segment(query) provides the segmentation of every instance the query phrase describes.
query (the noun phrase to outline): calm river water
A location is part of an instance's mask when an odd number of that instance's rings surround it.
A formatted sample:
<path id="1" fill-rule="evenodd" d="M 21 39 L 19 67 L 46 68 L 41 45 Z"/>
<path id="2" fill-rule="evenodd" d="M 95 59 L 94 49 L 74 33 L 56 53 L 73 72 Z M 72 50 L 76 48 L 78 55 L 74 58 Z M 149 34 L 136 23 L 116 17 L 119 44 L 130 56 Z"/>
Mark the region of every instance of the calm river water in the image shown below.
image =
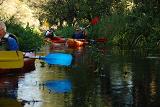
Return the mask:
<path id="1" fill-rule="evenodd" d="M 137 51 L 119 50 L 115 48 L 110 48 L 112 49 L 96 46 L 90 46 L 85 48 L 77 49 L 69 49 L 65 52 L 74 55 L 72 65 L 68 67 L 62 66 L 57 66 L 53 65 L 51 66 L 40 60 L 36 60 L 35 65 L 35 70 L 20 74 L 14 74 L 2 75 L 0 78 L 0 107 L 160 107 L 160 56 L 159 52 L 141 51 Z M 56 81 L 59 80 L 66 80 L 70 81 L 69 87 L 65 82 L 58 84 L 58 88 L 65 88 L 65 92 L 58 92 L 55 90 L 50 89 L 45 85 L 46 81 Z M 44 51 L 40 53 L 46 54 L 50 51 Z M 70 89 L 68 91 L 66 87 Z"/>

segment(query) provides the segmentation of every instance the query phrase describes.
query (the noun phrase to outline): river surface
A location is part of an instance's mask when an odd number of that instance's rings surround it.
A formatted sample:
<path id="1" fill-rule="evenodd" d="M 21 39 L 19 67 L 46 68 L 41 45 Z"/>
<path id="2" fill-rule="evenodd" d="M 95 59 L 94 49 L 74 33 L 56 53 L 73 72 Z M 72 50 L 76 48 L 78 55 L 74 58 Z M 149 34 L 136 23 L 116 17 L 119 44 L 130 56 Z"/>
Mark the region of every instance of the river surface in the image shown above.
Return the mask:
<path id="1" fill-rule="evenodd" d="M 103 46 L 88 46 L 88 47 L 76 49 L 69 49 L 58 51 L 57 49 L 56 52 L 64 52 L 73 55 L 73 61 L 71 65 L 67 67 L 65 66 L 47 65 L 44 61 L 36 59 L 35 64 L 35 70 L 29 71 L 25 73 L 17 74 L 13 74 L 1 75 L 0 80 L 0 107 L 160 107 L 160 56 L 159 52 L 142 51 L 140 50 L 138 51 L 120 50 L 116 48 L 106 48 Z M 68 80 L 71 84 L 67 84 L 64 82 L 59 84 L 59 88 L 65 88 L 65 92 L 58 92 L 49 88 L 45 85 L 47 81 L 59 81 Z M 50 50 L 46 49 L 36 54 L 41 55 L 46 55 L 51 52 L 55 51 L 54 49 Z M 68 91 L 66 87 L 70 89 Z"/>

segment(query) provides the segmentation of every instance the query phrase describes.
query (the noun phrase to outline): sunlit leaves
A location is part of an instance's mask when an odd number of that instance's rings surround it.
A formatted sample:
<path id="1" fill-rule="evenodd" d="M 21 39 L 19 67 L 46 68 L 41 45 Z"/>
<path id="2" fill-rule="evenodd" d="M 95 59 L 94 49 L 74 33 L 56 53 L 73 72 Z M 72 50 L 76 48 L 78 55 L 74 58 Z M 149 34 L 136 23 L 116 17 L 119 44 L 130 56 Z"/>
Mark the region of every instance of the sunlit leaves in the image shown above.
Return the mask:
<path id="1" fill-rule="evenodd" d="M 27 5 L 25 3 L 18 0 L 5 0 L 0 6 L 1 13 L 0 14 L 0 18 L 4 20 L 8 20 L 13 19 L 17 20 L 17 23 L 20 23 L 24 25 L 22 26 L 26 26 L 28 22 L 30 26 L 39 26 L 39 20 L 35 18 L 34 11 Z"/>

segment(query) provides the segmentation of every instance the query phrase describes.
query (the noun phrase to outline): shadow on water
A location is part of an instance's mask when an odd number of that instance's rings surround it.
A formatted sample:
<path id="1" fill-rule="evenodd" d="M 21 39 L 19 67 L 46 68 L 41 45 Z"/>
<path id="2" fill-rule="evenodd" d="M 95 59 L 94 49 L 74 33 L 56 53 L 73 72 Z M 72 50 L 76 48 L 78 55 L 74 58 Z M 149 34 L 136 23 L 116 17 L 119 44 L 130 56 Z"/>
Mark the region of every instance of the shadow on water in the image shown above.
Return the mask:
<path id="1" fill-rule="evenodd" d="M 20 74 L 12 75 L 1 75 L 0 82 L 0 106 L 5 107 L 11 107 L 7 105 L 14 105 L 7 102 L 14 102 L 16 107 L 22 106 L 23 107 L 160 107 L 160 95 L 159 91 L 160 79 L 160 62 L 159 58 L 160 54 L 159 52 L 153 52 L 147 51 L 123 50 L 119 50 L 115 48 L 108 48 L 96 46 L 88 46 L 88 47 L 77 49 L 70 49 L 69 51 L 74 57 L 74 59 L 71 66 L 68 67 L 62 66 L 49 65 L 44 62 L 40 60 L 36 60 L 35 67 L 36 69 L 29 72 Z M 60 94 L 55 92 L 60 89 Z M 47 82 L 49 82 L 48 87 L 46 85 Z"/>

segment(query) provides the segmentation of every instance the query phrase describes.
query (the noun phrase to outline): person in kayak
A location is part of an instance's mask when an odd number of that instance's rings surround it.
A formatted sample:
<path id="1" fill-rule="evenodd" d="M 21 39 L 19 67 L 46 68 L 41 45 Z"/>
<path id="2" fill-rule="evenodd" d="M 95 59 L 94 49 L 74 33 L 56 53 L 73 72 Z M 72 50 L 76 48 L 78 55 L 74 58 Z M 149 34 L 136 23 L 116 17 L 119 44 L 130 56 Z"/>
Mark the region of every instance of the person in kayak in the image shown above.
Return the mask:
<path id="1" fill-rule="evenodd" d="M 46 30 L 44 34 L 44 40 L 49 43 L 53 43 L 51 41 L 56 35 L 55 34 L 55 30 L 53 28 L 49 28 L 51 29 Z"/>
<path id="2" fill-rule="evenodd" d="M 45 35 L 44 33 L 45 38 L 50 38 L 51 39 L 56 36 L 55 31 L 53 28 L 51 28 L 45 32 Z"/>
<path id="3" fill-rule="evenodd" d="M 85 29 L 81 27 L 77 29 L 76 30 L 73 35 L 72 38 L 75 39 L 86 39 L 86 34 L 87 36 Z"/>
<path id="4" fill-rule="evenodd" d="M 15 35 L 12 34 L 7 32 L 6 30 L 6 26 L 4 22 L 2 21 L 0 21 L 0 51 L 7 50 L 14 50 L 12 51 L 17 50 L 19 50 L 19 46 L 18 41 Z"/>
<path id="5" fill-rule="evenodd" d="M 53 28 L 51 28 L 45 32 L 44 36 L 46 41 L 50 43 L 50 42 L 53 43 L 64 43 L 65 42 L 65 38 L 64 37 L 56 36 L 55 31 Z"/>

